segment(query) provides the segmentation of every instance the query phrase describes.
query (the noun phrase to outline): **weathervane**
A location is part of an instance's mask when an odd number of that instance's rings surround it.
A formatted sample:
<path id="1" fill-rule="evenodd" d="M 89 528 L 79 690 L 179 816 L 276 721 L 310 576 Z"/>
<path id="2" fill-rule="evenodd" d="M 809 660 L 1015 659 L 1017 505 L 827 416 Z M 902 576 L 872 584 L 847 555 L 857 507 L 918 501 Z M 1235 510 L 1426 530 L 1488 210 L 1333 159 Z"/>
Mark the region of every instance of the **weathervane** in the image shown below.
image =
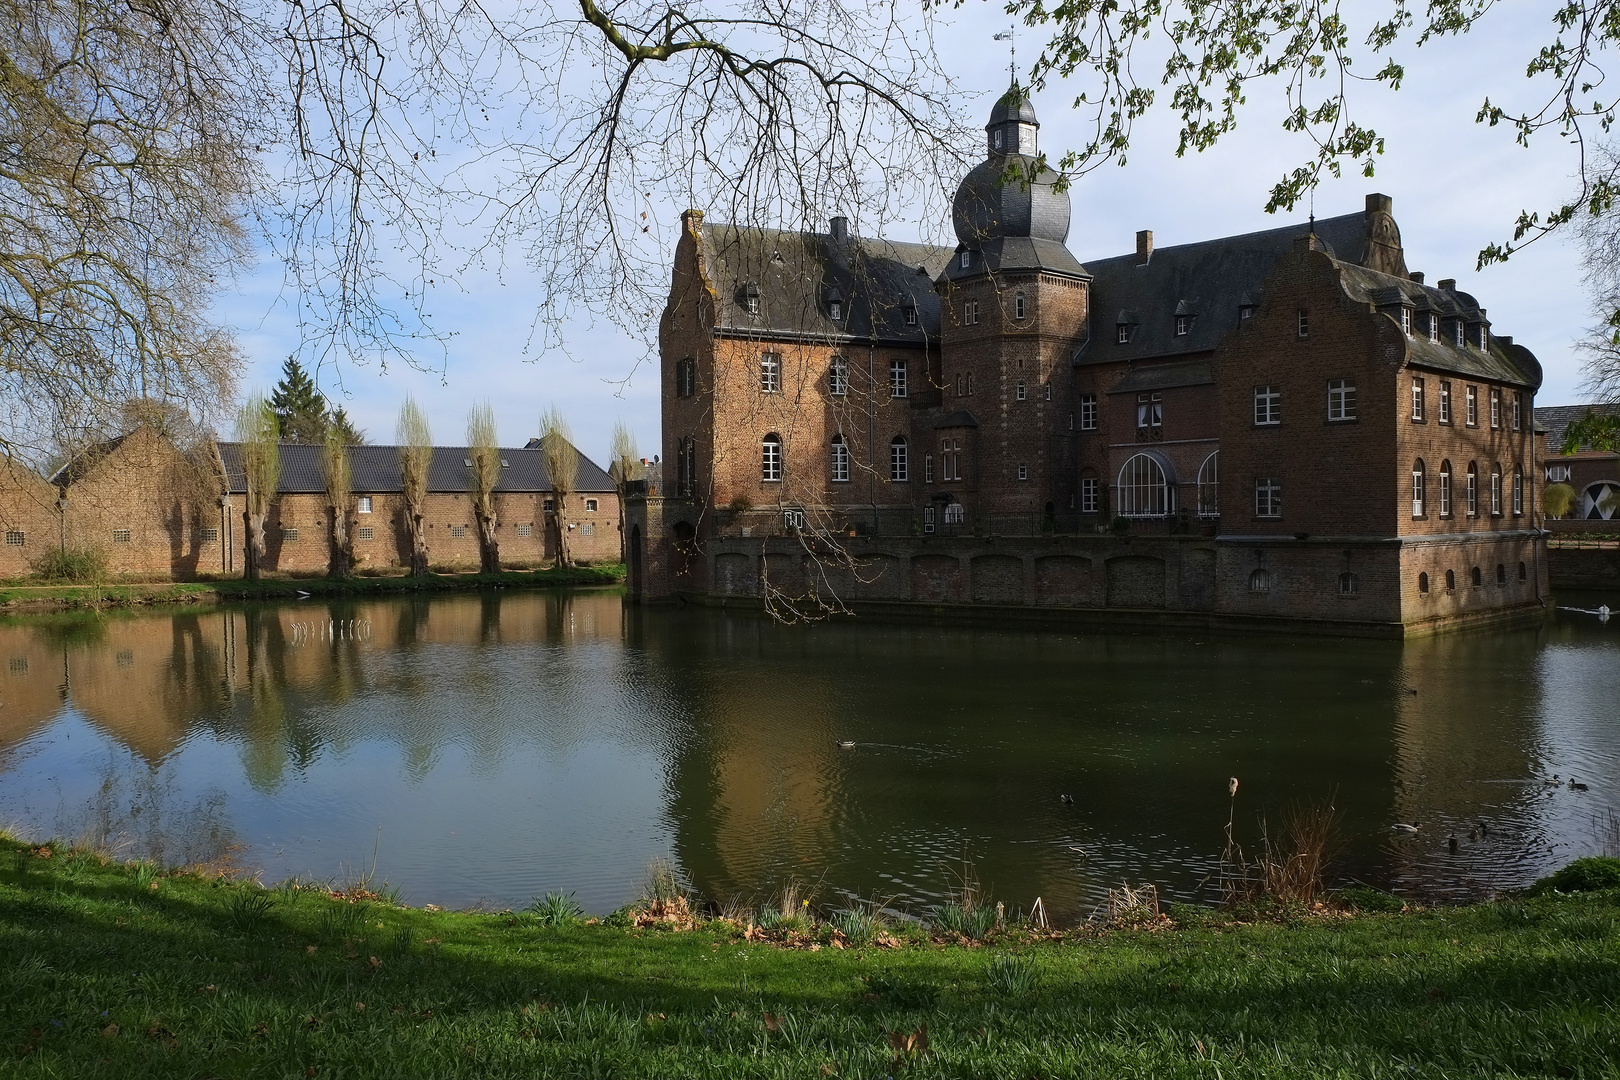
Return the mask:
<path id="1" fill-rule="evenodd" d="M 1011 81 L 1016 84 L 1016 54 L 1015 27 L 1009 27 L 1009 31 L 996 33 L 993 40 L 1009 42 L 1010 61 L 1009 66 Z"/>

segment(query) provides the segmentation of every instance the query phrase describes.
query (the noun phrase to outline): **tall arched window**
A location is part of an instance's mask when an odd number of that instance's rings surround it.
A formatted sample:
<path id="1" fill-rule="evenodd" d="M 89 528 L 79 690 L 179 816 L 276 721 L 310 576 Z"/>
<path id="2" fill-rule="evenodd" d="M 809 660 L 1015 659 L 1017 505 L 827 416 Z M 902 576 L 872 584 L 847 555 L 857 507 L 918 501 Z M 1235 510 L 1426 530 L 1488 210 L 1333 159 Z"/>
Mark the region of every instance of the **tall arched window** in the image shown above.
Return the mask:
<path id="1" fill-rule="evenodd" d="M 833 396 L 847 396 L 849 387 L 848 362 L 846 357 L 838 355 L 831 359 L 828 377 L 829 394 Z"/>
<path id="2" fill-rule="evenodd" d="M 1493 464 L 1490 480 L 1491 488 L 1490 492 L 1491 512 L 1492 516 L 1500 516 L 1502 512 L 1502 472 L 1500 464 Z"/>
<path id="3" fill-rule="evenodd" d="M 908 470 L 907 442 L 902 436 L 896 436 L 890 443 L 890 479 L 894 482 L 904 482 L 909 479 Z"/>
<path id="4" fill-rule="evenodd" d="M 1452 513 L 1451 500 L 1452 488 L 1452 468 L 1449 459 L 1442 461 L 1439 477 L 1439 515 L 1443 518 L 1449 518 Z"/>
<path id="5" fill-rule="evenodd" d="M 1429 577 L 1426 572 L 1419 573 L 1418 584 L 1419 593 L 1426 594 L 1430 591 Z"/>
<path id="6" fill-rule="evenodd" d="M 1426 477 L 1425 464 L 1422 459 L 1417 459 L 1412 466 L 1412 518 L 1421 518 L 1425 516 L 1425 481 Z"/>
<path id="7" fill-rule="evenodd" d="M 762 439 L 761 474 L 762 480 L 768 482 L 778 482 L 782 479 L 783 465 L 782 443 L 780 437 L 775 432 L 767 435 Z"/>
<path id="8" fill-rule="evenodd" d="M 1449 593 L 1455 590 L 1455 571 L 1448 569 L 1445 575 L 1446 589 Z"/>
<path id="9" fill-rule="evenodd" d="M 694 493 L 696 481 L 695 472 L 695 438 L 690 435 L 680 440 L 677 450 L 677 493 L 681 495 L 690 495 Z"/>
<path id="10" fill-rule="evenodd" d="M 1524 474 L 1521 466 L 1516 466 L 1513 480 L 1512 499 L 1512 511 L 1515 517 L 1524 513 Z"/>
<path id="11" fill-rule="evenodd" d="M 1119 514 L 1128 517 L 1163 517 L 1173 511 L 1172 496 L 1163 468 L 1155 458 L 1147 454 L 1137 454 L 1126 461 L 1118 476 L 1118 498 Z"/>
<path id="12" fill-rule="evenodd" d="M 830 451 L 831 480 L 836 483 L 849 482 L 849 449 L 843 437 L 840 433 L 832 437 Z"/>
<path id="13" fill-rule="evenodd" d="M 1250 576 L 1249 583 L 1250 591 L 1256 593 L 1268 593 L 1271 585 L 1271 576 L 1267 570 L 1261 568 L 1253 571 Z"/>
<path id="14" fill-rule="evenodd" d="M 1209 454 L 1200 467 L 1197 480 L 1198 515 L 1202 517 L 1214 517 L 1219 515 L 1218 500 L 1218 451 Z"/>
<path id="15" fill-rule="evenodd" d="M 1478 468 L 1476 462 L 1471 461 L 1468 466 L 1466 482 L 1466 512 L 1469 517 L 1476 517 L 1478 513 Z"/>

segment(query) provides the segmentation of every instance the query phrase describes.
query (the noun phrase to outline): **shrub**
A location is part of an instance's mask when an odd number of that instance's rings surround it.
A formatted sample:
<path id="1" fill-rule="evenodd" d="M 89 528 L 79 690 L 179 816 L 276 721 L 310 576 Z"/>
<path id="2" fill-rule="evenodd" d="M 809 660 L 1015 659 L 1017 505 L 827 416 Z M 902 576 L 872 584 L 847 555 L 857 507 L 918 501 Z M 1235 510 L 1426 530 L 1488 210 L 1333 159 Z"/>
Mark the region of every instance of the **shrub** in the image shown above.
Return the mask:
<path id="1" fill-rule="evenodd" d="M 1563 483 L 1553 483 L 1543 489 L 1543 507 L 1548 516 L 1555 518 L 1561 518 L 1568 514 L 1575 504 L 1577 497 L 1575 490 L 1570 485 Z"/>
<path id="2" fill-rule="evenodd" d="M 1538 881 L 1533 888 L 1538 894 L 1552 889 L 1564 893 L 1594 891 L 1620 887 L 1620 858 L 1604 856 L 1592 856 L 1578 859 L 1549 876 Z"/>
<path id="3" fill-rule="evenodd" d="M 729 502 L 729 509 L 736 513 L 747 512 L 753 508 L 753 504 L 751 498 L 745 494 L 737 494 Z"/>
<path id="4" fill-rule="evenodd" d="M 105 555 L 100 550 L 89 548 L 68 548 L 47 550 L 33 565 L 34 575 L 45 580 L 89 585 L 106 579 L 107 571 Z"/>
<path id="5" fill-rule="evenodd" d="M 1039 980 L 1038 967 L 1033 957 L 1020 953 L 998 953 L 991 958 L 987 966 L 987 980 L 992 989 L 1006 996 L 1022 996 L 1034 989 Z"/>
<path id="6" fill-rule="evenodd" d="M 547 892 L 544 897 L 536 898 L 529 909 L 541 926 L 558 927 L 574 924 L 582 919 L 584 912 L 571 893 L 567 894 L 560 892 Z"/>

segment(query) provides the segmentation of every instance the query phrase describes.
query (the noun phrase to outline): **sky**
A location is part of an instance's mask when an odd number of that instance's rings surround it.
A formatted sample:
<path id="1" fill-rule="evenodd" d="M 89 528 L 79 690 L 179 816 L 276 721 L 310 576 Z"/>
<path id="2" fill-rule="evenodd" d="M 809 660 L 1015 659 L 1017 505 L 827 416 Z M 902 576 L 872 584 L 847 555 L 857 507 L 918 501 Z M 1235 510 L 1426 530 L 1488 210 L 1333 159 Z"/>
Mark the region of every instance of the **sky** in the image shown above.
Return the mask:
<path id="1" fill-rule="evenodd" d="M 1314 194 L 1314 210 L 1320 218 L 1361 211 L 1367 192 L 1391 195 L 1409 269 L 1425 271 L 1429 282 L 1453 277 L 1487 309 L 1494 329 L 1535 351 L 1546 373 L 1538 405 L 1580 402 L 1580 360 L 1574 344 L 1592 320 L 1581 282 L 1580 252 L 1571 239 L 1555 237 L 1532 244 L 1503 264 L 1475 273 L 1476 253 L 1490 242 L 1507 240 L 1520 210 L 1556 207 L 1575 190 L 1578 157 L 1551 132 L 1523 149 L 1508 130 L 1474 123 L 1485 96 L 1513 111 L 1541 105 L 1522 73 L 1535 48 L 1552 38 L 1546 3 L 1499 5 L 1470 35 L 1396 51 L 1409 75 L 1399 92 L 1368 84 L 1353 90 L 1352 109 L 1387 140 L 1374 177 L 1328 178 Z M 461 443 L 470 407 L 492 401 L 503 445 L 520 445 L 537 432 L 539 413 L 554 403 L 565 413 L 582 450 L 604 466 L 614 422 L 627 423 L 647 458 L 659 450 L 658 375 L 640 341 L 614 327 L 582 320 L 568 326 L 563 350 L 537 353 L 531 342 L 533 276 L 521 271 L 496 275 L 474 271 L 436 291 L 433 323 L 454 336 L 443 373 L 347 364 L 318 372 L 322 388 L 374 442 L 391 442 L 399 403 L 410 393 L 427 413 L 436 443 Z M 1069 248 L 1083 262 L 1133 251 L 1137 230 L 1152 229 L 1157 248 L 1304 221 L 1308 210 L 1269 216 L 1262 210 L 1272 185 L 1312 153 L 1304 138 L 1283 132 L 1280 88 L 1253 88 L 1236 130 L 1208 152 L 1175 158 L 1177 125 L 1162 111 L 1137 125 L 1125 166 L 1106 165 L 1074 183 Z M 298 341 L 278 263 L 265 257 L 217 302 L 216 318 L 235 329 L 249 363 L 243 389 L 270 389 Z M 985 116 L 1009 80 L 1007 45 L 992 40 L 1008 24 L 998 5 L 971 0 L 938 23 L 936 44 L 972 115 Z M 1086 118 L 1069 107 L 1083 83 L 1052 84 L 1034 96 L 1042 148 L 1054 159 L 1086 137 Z M 1021 64 L 1034 55 L 1038 35 L 1020 28 Z M 918 239 L 939 225 L 893 229 L 892 240 Z"/>

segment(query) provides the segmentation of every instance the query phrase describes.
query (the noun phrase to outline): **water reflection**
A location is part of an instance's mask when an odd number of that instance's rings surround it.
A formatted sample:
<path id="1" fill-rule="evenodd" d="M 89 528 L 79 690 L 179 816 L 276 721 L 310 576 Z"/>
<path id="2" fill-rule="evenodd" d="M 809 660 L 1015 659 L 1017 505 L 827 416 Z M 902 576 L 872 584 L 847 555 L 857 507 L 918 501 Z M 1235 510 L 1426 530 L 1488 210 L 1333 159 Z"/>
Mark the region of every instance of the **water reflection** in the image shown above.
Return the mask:
<path id="1" fill-rule="evenodd" d="M 328 877 L 369 861 L 380 828 L 380 871 L 419 902 L 521 904 L 545 889 L 572 889 L 598 911 L 625 901 L 651 857 L 671 853 L 706 894 L 760 896 L 791 875 L 841 894 L 924 904 L 948 887 L 948 867 L 966 854 L 998 895 L 1073 916 L 1121 880 L 1153 881 L 1176 896 L 1195 897 L 1223 842 L 1229 775 L 1242 778 L 1236 818 L 1248 844 L 1293 803 L 1332 798 L 1345 819 L 1340 873 L 1375 883 L 1460 893 L 1520 883 L 1594 845 L 1594 819 L 1620 796 L 1617 635 L 1592 620 L 1560 615 L 1536 630 L 1458 635 L 1406 643 L 1289 640 L 1215 635 L 1104 635 L 862 623 L 790 628 L 723 612 L 626 609 L 615 593 L 479 595 L 257 606 L 173 614 L 21 621 L 0 625 L 0 822 L 178 862 L 212 858 L 231 847 L 271 879 L 297 873 Z M 1550 773 L 1580 776 L 1587 793 L 1542 783 Z M 1423 822 L 1415 837 L 1390 832 L 1395 820 Z"/>

